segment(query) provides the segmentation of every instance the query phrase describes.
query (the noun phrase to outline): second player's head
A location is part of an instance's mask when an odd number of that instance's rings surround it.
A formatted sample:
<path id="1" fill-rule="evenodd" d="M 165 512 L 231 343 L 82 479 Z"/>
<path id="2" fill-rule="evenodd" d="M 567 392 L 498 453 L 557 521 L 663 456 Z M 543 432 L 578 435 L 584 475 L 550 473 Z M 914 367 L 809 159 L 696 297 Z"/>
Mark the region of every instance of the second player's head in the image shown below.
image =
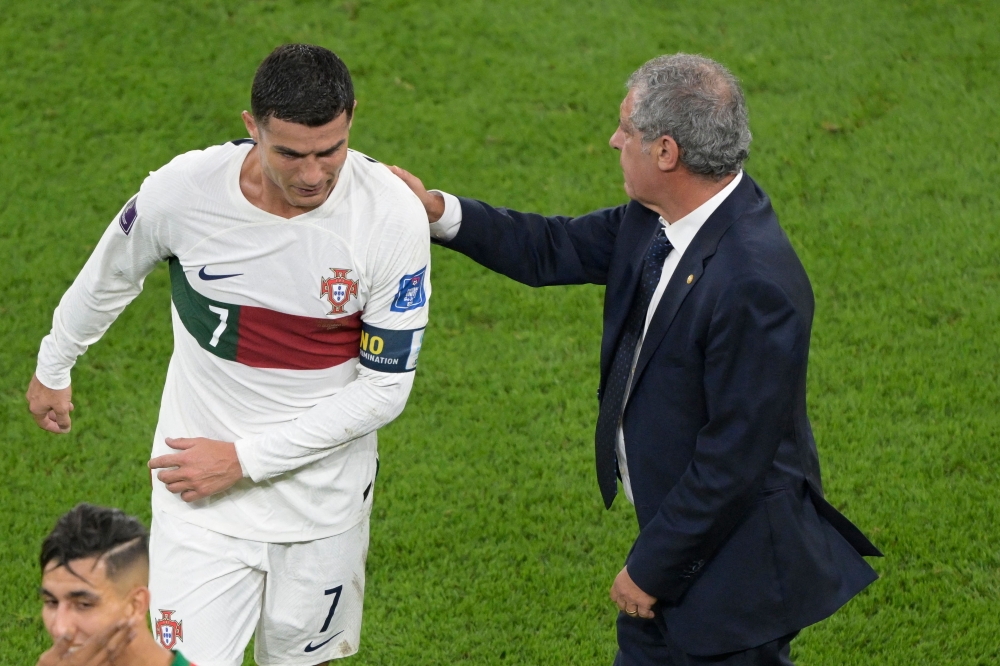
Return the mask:
<path id="1" fill-rule="evenodd" d="M 251 90 L 251 114 L 244 112 L 244 120 L 251 135 L 257 143 L 264 175 L 278 188 L 288 204 L 302 208 L 312 208 L 322 204 L 333 189 L 347 156 L 347 144 L 355 103 L 353 84 L 348 69 L 336 54 L 319 46 L 300 44 L 278 46 L 258 67 Z"/>
<path id="2" fill-rule="evenodd" d="M 68 635 L 73 636 L 73 644 L 79 646 L 88 638 L 119 622 L 135 619 L 144 625 L 149 606 L 148 573 L 148 532 L 138 520 L 117 509 L 81 504 L 60 518 L 42 545 L 40 560 L 42 575 L 43 622 L 53 639 Z"/>

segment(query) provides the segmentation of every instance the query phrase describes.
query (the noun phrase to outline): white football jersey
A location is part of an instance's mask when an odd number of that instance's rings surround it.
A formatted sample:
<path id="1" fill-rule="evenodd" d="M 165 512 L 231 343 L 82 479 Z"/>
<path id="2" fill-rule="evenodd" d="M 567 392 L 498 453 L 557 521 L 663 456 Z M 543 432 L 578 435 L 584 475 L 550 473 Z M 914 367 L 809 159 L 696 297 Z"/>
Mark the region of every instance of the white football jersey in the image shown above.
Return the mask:
<path id="1" fill-rule="evenodd" d="M 426 213 L 418 199 L 385 166 L 351 150 L 334 189 L 324 205 L 288 220 L 252 206 L 239 187 L 240 170 L 253 142 L 246 140 L 183 154 L 149 176 L 116 218 L 54 313 L 52 332 L 42 341 L 36 376 L 46 386 L 57 389 L 70 385 L 70 371 L 78 356 L 99 338 L 122 310 L 141 290 L 144 278 L 159 261 L 169 261 L 174 339 L 151 456 L 174 452 L 163 441 L 168 437 L 203 437 L 234 442 L 246 477 L 226 492 L 187 504 L 153 477 L 153 507 L 194 524 L 235 537 L 270 542 L 307 541 L 345 532 L 364 518 L 377 470 L 376 430 L 400 414 L 408 396 L 428 314 L 430 255 Z"/>

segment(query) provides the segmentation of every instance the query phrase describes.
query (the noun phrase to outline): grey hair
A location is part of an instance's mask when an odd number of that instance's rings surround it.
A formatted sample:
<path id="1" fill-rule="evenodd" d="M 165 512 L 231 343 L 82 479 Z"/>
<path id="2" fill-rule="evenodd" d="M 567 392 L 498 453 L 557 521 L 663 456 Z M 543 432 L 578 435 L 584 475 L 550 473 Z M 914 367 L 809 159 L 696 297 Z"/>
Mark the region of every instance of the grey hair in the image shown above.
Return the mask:
<path id="1" fill-rule="evenodd" d="M 642 136 L 644 151 L 649 143 L 665 135 L 671 136 L 681 149 L 680 160 L 690 172 L 718 179 L 738 172 L 749 155 L 751 136 L 745 99 L 738 81 L 723 65 L 702 56 L 679 53 L 657 57 L 647 62 L 629 77 L 626 88 L 634 92 L 634 105 L 629 120 Z"/>

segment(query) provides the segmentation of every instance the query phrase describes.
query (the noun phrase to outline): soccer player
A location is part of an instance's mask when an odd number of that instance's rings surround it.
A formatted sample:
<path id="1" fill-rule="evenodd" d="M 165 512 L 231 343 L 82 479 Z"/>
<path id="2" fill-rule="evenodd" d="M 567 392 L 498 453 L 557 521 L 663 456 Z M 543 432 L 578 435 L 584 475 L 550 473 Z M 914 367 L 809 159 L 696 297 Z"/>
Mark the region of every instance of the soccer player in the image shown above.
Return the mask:
<path id="1" fill-rule="evenodd" d="M 149 610 L 150 593 L 147 586 L 149 567 L 147 530 L 138 520 L 116 509 L 81 504 L 60 518 L 42 545 L 40 560 L 42 576 L 43 621 L 54 642 L 53 647 L 41 655 L 37 666 L 187 666 L 191 663 L 177 651 L 167 651 L 154 640 L 145 618 Z"/>
<path id="2" fill-rule="evenodd" d="M 237 666 L 253 633 L 257 663 L 310 666 L 355 653 L 359 646 L 369 522 L 377 465 L 376 430 L 401 413 L 412 385 L 428 309 L 430 245 L 422 203 L 384 165 L 347 148 L 355 101 L 349 70 L 334 53 L 314 45 L 285 45 L 272 52 L 259 67 L 251 89 L 251 113 L 242 113 L 251 138 L 181 155 L 150 176 L 121 210 L 55 311 L 51 333 L 42 341 L 36 372 L 27 392 L 30 410 L 41 427 L 57 433 L 70 430 L 70 368 L 140 291 L 144 278 L 160 260 L 169 262 L 174 340 L 149 466 L 153 471 L 150 585 L 154 623 L 184 628 L 156 636 L 166 648 L 178 645 L 203 666 Z"/>

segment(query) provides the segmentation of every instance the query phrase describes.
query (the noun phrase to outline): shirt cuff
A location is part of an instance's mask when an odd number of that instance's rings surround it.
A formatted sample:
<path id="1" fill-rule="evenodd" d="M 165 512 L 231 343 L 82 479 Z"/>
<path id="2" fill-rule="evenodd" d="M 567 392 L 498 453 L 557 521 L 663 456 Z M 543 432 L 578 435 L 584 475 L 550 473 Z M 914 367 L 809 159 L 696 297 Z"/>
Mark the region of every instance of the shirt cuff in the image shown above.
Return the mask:
<path id="1" fill-rule="evenodd" d="M 37 358 L 35 375 L 41 384 L 50 390 L 60 390 L 69 387 L 71 383 L 71 369 L 74 365 L 75 359 L 68 361 L 59 353 L 51 333 L 42 340 Z"/>
<path id="2" fill-rule="evenodd" d="M 458 235 L 462 220 L 462 212 L 460 202 L 456 196 L 439 190 L 430 190 L 433 192 L 440 194 L 444 200 L 445 206 L 444 212 L 438 221 L 429 225 L 431 237 L 436 240 L 446 242 L 453 240 Z"/>
<path id="3" fill-rule="evenodd" d="M 244 478 L 248 478 L 254 480 L 248 468 L 247 462 L 252 458 L 251 441 L 247 439 L 236 440 L 234 444 L 241 469 Z"/>
<path id="4" fill-rule="evenodd" d="M 36 368 L 35 375 L 38 380 L 42 385 L 51 390 L 62 390 L 67 388 L 72 384 L 69 370 L 50 371 L 50 369 L 39 364 Z"/>

